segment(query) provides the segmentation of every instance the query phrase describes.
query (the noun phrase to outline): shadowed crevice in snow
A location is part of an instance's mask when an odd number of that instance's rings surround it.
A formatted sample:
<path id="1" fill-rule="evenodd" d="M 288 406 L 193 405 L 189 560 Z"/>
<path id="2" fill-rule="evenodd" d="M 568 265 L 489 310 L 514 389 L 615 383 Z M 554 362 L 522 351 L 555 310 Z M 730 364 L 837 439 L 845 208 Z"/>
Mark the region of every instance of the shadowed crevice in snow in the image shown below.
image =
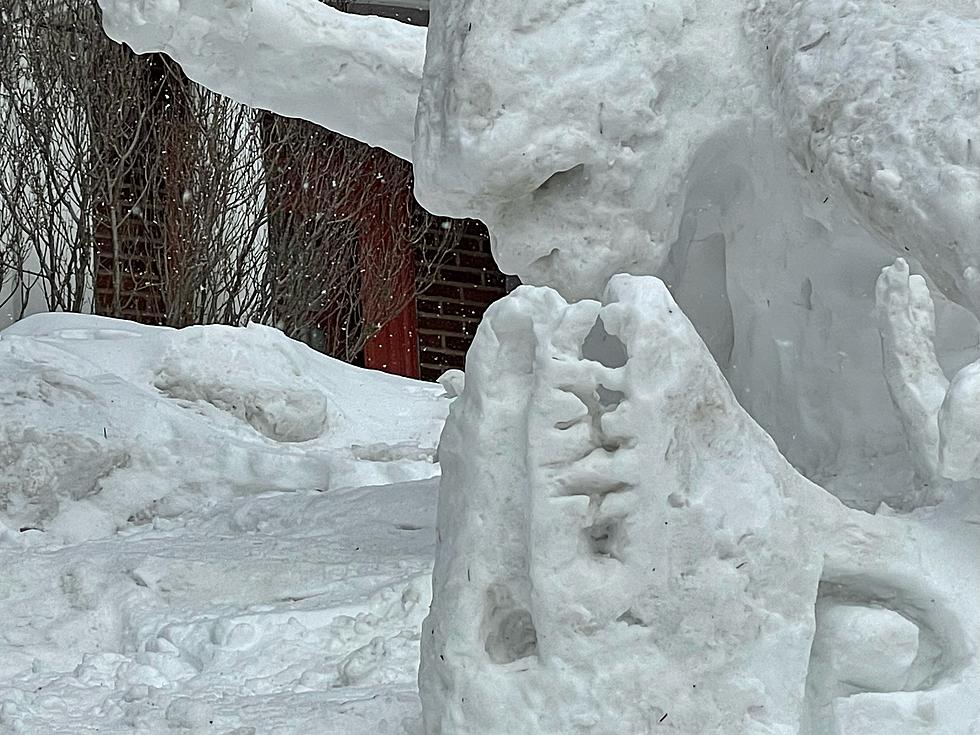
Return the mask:
<path id="1" fill-rule="evenodd" d="M 873 720 L 878 726 L 903 732 L 948 732 L 941 723 L 947 715 L 940 712 L 917 711 L 918 693 L 933 692 L 954 681 L 969 661 L 964 633 L 954 612 L 947 608 L 939 592 L 911 576 L 906 579 L 887 579 L 870 574 L 854 574 L 821 583 L 816 604 L 816 631 L 812 648 L 806 686 L 806 713 L 801 735 L 835 735 L 840 732 L 857 734 L 862 724 Z"/>
<path id="2" fill-rule="evenodd" d="M 535 655 L 537 648 L 537 635 L 530 611 L 516 603 L 509 588 L 501 583 L 496 583 L 487 589 L 483 626 L 485 633 L 485 650 L 491 661 L 497 664 L 508 664 Z"/>
<path id="3" fill-rule="evenodd" d="M 597 557 L 622 561 L 627 540 L 623 524 L 624 516 L 600 516 L 582 532 L 590 553 Z"/>
<path id="4" fill-rule="evenodd" d="M 628 355 L 626 347 L 620 339 L 609 334 L 606 329 L 601 317 L 599 317 L 583 342 L 582 351 L 582 359 L 594 360 L 609 368 L 621 368 L 628 362 Z"/>

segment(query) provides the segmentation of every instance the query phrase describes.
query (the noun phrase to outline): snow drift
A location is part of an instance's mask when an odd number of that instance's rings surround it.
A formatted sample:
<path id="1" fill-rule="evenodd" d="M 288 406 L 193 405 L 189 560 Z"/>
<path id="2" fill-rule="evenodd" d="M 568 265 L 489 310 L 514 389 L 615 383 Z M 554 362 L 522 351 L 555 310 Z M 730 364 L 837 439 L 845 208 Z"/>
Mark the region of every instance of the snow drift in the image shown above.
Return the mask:
<path id="1" fill-rule="evenodd" d="M 291 735 L 297 731 L 376 735 L 412 728 L 420 715 L 416 685 L 419 630 L 429 603 L 436 491 L 435 476 L 434 449 L 449 402 L 440 387 L 358 369 L 324 357 L 270 328 L 207 327 L 173 330 L 96 317 L 44 313 L 0 332 L 0 615 L 0 733 L 217 733 Z"/>
<path id="2" fill-rule="evenodd" d="M 210 503 L 233 494 L 286 490 L 320 490 L 425 478 L 438 473 L 434 461 L 436 439 L 448 404 L 439 388 L 355 368 L 319 355 L 270 328 L 193 327 L 178 331 L 95 317 L 45 314 L 26 319 L 0 333 L 0 404 L 0 519 L 8 529 L 37 528 L 74 539 L 110 534 L 130 524 L 175 516 L 199 503 Z"/>

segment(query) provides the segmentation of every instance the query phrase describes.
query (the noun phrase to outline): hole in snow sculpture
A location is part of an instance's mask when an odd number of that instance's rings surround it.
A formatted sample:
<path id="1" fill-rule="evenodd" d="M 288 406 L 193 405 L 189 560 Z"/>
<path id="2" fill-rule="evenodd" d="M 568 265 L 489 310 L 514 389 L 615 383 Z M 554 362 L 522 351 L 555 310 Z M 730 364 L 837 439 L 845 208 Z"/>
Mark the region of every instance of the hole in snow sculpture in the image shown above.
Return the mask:
<path id="1" fill-rule="evenodd" d="M 607 412 L 617 407 L 624 400 L 625 396 L 621 391 L 608 389 L 606 386 L 599 384 L 596 389 L 596 396 L 600 410 Z"/>
<path id="2" fill-rule="evenodd" d="M 645 627 L 647 624 L 633 613 L 632 610 L 627 610 L 617 618 L 617 622 L 622 622 L 628 625 Z"/>
<path id="3" fill-rule="evenodd" d="M 582 344 L 582 358 L 594 360 L 610 368 L 618 368 L 624 366 L 628 359 L 626 348 L 622 341 L 608 333 L 600 316 L 597 320 Z"/>
<path id="4" fill-rule="evenodd" d="M 623 561 L 623 548 L 625 544 L 625 533 L 623 527 L 624 518 L 620 516 L 612 517 L 598 517 L 585 531 L 584 535 L 591 553 L 595 556 Z"/>
<path id="5" fill-rule="evenodd" d="M 501 584 L 494 584 L 487 589 L 484 626 L 487 631 L 485 635 L 485 649 L 492 662 L 500 664 L 510 663 L 534 655 L 537 645 L 535 628 L 528 609 L 517 607 L 508 589 Z"/>

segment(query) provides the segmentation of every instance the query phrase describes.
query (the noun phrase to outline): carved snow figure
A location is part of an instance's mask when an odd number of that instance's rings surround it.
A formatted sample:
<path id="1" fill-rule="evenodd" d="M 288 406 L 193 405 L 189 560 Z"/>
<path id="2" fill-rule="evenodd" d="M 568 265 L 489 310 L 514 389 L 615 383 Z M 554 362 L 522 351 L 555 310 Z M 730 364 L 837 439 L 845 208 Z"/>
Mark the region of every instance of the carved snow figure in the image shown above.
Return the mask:
<path id="1" fill-rule="evenodd" d="M 902 520 L 851 511 L 795 471 L 740 406 L 693 327 L 657 279 L 616 276 L 602 300 L 567 303 L 553 290 L 524 287 L 491 308 L 468 355 L 466 389 L 455 403 L 439 450 L 443 471 L 433 609 L 424 626 L 420 680 L 427 734 L 631 733 L 869 735 L 873 732 L 969 734 L 980 716 L 975 648 L 980 619 L 975 603 L 980 573 L 972 559 L 957 567 L 962 576 L 933 579 L 928 571 L 956 546 L 931 547 L 930 533 Z M 620 349 L 593 354 L 595 331 L 605 332 Z"/>
<path id="2" fill-rule="evenodd" d="M 463 0 L 433 5 L 414 152 L 417 196 L 423 204 L 456 215 L 478 216 L 487 223 L 497 242 L 495 253 L 503 270 L 520 274 L 523 282 L 551 285 L 569 299 L 597 296 L 613 273 L 659 271 L 677 234 L 677 211 L 683 211 L 685 180 L 701 145 L 728 126 L 748 119 L 759 92 L 750 90 L 751 70 L 744 62 L 750 55 L 739 28 L 744 10 L 727 0 L 616 3 L 611 0 L 576 2 L 540 0 L 506 3 Z"/>
<path id="3" fill-rule="evenodd" d="M 246 101 L 302 116 L 414 159 L 419 200 L 436 213 L 482 217 L 490 226 L 500 267 L 532 284 L 493 307 L 478 334 L 440 452 L 443 474 L 433 608 L 423 632 L 420 681 L 427 735 L 640 735 L 646 733 L 808 735 L 976 735 L 980 730 L 980 500 L 976 436 L 980 431 L 978 347 L 980 340 L 980 160 L 972 150 L 980 135 L 980 16 L 973 1 L 809 0 L 434 0 L 423 71 L 423 31 L 341 14 L 312 0 L 103 0 L 107 29 L 138 49 L 171 52 L 193 78 Z M 874 279 L 897 254 L 913 258 L 935 287 L 935 310 L 925 284 L 899 263 L 880 276 L 876 313 Z M 663 282 L 615 275 L 661 275 Z"/>
<path id="4" fill-rule="evenodd" d="M 907 508 L 906 474 L 912 472 L 901 429 L 883 381 L 870 285 L 895 253 L 916 258 L 944 296 L 937 308 L 937 339 L 946 353 L 975 345 L 978 325 L 945 298 L 974 309 L 971 286 L 980 263 L 980 239 L 972 235 L 980 193 L 980 160 L 972 151 L 977 136 L 980 15 L 971 1 L 667 0 L 622 3 L 609 0 L 442 0 L 433 4 L 427 52 L 425 31 L 378 18 L 346 15 L 314 0 L 251 0 L 215 3 L 204 0 L 102 0 L 108 33 L 141 51 L 162 50 L 174 56 L 192 78 L 243 101 L 298 115 L 415 160 L 420 198 L 432 212 L 479 216 L 489 222 L 500 266 L 528 283 L 552 286 L 567 298 L 596 297 L 615 271 L 662 276 L 710 349 L 743 407 L 771 434 L 792 464 L 854 505 L 871 511 L 882 501 Z M 890 474 L 888 482 L 857 480 L 849 471 L 871 457 L 883 458 L 872 474 Z"/>
<path id="5" fill-rule="evenodd" d="M 425 30 L 378 18 L 346 15 L 314 0 L 101 0 L 107 33 L 140 51 L 164 51 L 177 59 L 192 79 L 247 103 L 302 117 L 417 161 L 422 195 L 428 205 L 485 217 L 508 234 L 508 221 L 518 216 L 534 227 L 537 212 L 559 206 L 587 234 L 597 227 L 543 185 L 551 178 L 604 207 L 597 219 L 613 229 L 598 239 L 576 235 L 569 245 L 544 228 L 540 244 L 515 229 L 513 244 L 500 234 L 500 263 L 528 280 L 554 266 L 550 280 L 569 296 L 600 293 L 612 261 L 636 269 L 660 266 L 674 242 L 701 148 L 718 133 L 735 134 L 743 145 L 757 132 L 790 149 L 804 176 L 813 175 L 857 212 L 883 245 L 917 257 L 946 296 L 973 304 L 980 271 L 980 249 L 975 236 L 980 160 L 973 150 L 980 131 L 980 98 L 974 93 L 980 73 L 980 14 L 971 0 L 742 0 L 669 0 L 617 3 L 610 0 L 446 0 L 434 2 L 427 50 Z M 640 234 L 613 218 L 617 212 L 646 233 Z M 715 178 L 731 175 L 715 165 Z M 780 113 L 771 131 L 773 106 Z M 415 118 L 421 88 L 421 115 Z"/>

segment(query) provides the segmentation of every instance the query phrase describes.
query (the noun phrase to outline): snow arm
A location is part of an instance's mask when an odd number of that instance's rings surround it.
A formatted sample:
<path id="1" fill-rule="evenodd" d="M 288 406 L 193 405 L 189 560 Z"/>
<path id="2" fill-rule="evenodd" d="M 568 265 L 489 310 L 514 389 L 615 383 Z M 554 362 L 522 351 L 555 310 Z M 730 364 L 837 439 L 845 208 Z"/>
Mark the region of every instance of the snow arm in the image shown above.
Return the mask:
<path id="1" fill-rule="evenodd" d="M 958 372 L 951 382 L 947 381 L 937 360 L 934 344 L 935 324 L 933 303 L 927 286 L 922 276 L 910 275 L 906 262 L 899 258 L 895 264 L 884 269 L 877 283 L 876 307 L 882 341 L 885 376 L 894 402 L 898 409 L 914 455 L 917 473 L 921 479 L 928 481 L 937 475 L 958 481 L 980 478 L 980 361 L 967 365 Z"/>
<path id="2" fill-rule="evenodd" d="M 899 258 L 894 264 L 883 269 L 876 286 L 876 311 L 882 343 L 884 373 L 891 397 L 898 410 L 910 444 L 918 477 L 926 482 L 935 477 L 939 470 L 939 433 L 938 416 L 949 386 L 937 359 L 934 346 L 935 324 L 934 306 L 927 286 L 922 276 L 910 275 L 906 260 Z"/>
<path id="3" fill-rule="evenodd" d="M 308 120 L 342 134 L 385 149 L 410 161 L 425 48 L 426 30 L 383 18 L 343 13 L 315 0 L 100 0 L 106 33 L 115 40 L 127 44 L 139 53 L 162 51 L 178 62 L 188 76 L 204 86 L 250 106 Z"/>

